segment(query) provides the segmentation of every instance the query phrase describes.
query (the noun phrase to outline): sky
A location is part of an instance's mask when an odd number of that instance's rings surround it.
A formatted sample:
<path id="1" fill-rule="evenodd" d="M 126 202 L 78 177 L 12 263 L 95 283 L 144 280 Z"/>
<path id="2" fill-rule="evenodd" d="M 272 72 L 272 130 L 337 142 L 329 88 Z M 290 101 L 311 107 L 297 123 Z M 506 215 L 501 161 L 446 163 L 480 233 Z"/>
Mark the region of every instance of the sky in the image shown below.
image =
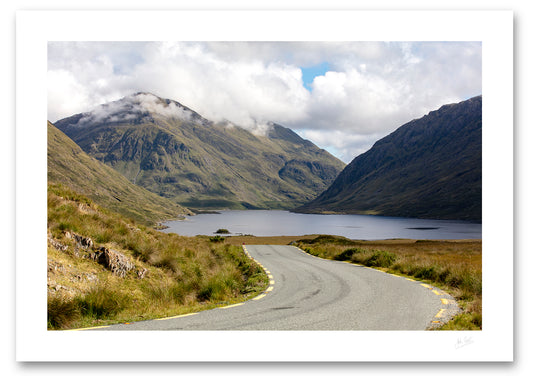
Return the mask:
<path id="1" fill-rule="evenodd" d="M 177 101 L 213 121 L 227 121 L 256 132 L 264 131 L 270 121 L 290 128 L 347 163 L 370 148 L 375 142 L 409 121 L 421 117 L 445 104 L 458 102 L 482 94 L 482 42 L 48 42 L 48 120 L 54 122 L 65 117 L 92 110 L 100 104 L 119 99 L 137 92 L 146 92 Z"/>

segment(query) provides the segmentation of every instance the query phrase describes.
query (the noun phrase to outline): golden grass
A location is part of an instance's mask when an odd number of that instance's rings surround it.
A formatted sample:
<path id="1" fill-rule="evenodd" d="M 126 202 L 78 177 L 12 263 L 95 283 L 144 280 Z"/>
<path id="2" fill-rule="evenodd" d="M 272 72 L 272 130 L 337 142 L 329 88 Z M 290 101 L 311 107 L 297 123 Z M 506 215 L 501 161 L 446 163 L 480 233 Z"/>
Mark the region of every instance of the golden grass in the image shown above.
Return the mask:
<path id="1" fill-rule="evenodd" d="M 265 289 L 268 283 L 268 279 L 261 268 L 245 255 L 241 247 L 228 244 L 216 244 L 204 238 L 193 238 L 159 232 L 100 207 L 85 197 L 61 186 L 49 186 L 48 201 L 48 224 L 49 236 L 53 239 L 48 248 L 48 321 L 49 329 L 60 329 L 92 326 L 124 321 L 134 321 L 181 314 L 201 310 L 223 304 L 230 304 L 251 298 Z M 125 277 L 117 276 L 88 257 L 96 249 L 103 246 L 123 254 L 135 265 L 135 270 L 129 271 Z M 82 248 L 70 237 L 66 235 L 71 232 L 90 238 L 96 243 L 90 250 Z M 60 251 L 52 246 L 53 241 L 69 248 Z M 136 271 L 147 269 L 146 275 L 141 279 Z"/>

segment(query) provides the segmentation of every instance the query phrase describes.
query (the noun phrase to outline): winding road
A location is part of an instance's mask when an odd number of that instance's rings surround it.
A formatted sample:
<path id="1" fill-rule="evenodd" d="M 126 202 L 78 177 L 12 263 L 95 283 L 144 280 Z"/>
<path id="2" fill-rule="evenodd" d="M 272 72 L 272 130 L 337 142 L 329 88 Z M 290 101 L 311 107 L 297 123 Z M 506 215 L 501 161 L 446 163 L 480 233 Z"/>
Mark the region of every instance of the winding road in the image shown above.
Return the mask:
<path id="1" fill-rule="evenodd" d="M 344 262 L 325 260 L 310 255 L 293 246 L 262 245 L 247 245 L 244 250 L 265 269 L 270 279 L 270 285 L 264 293 L 246 302 L 191 314 L 167 318 L 96 328 L 103 330 L 423 330 L 439 324 L 457 312 L 458 308 L 452 297 L 433 287 L 410 279 L 396 276 L 365 267 Z"/>

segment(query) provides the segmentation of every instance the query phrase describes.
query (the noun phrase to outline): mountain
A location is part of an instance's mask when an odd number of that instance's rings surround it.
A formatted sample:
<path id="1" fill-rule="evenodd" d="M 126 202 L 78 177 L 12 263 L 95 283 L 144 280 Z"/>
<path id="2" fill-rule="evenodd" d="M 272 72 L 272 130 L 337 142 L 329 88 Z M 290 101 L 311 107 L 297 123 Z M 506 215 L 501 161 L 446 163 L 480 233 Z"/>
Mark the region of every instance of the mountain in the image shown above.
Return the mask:
<path id="1" fill-rule="evenodd" d="M 251 132 L 228 122 L 214 123 L 176 101 L 161 98 L 149 93 L 138 93 L 103 105 L 90 112 L 79 114 L 57 121 L 55 125 L 72 139 L 87 153 L 123 174 L 129 181 L 161 196 L 188 207 L 197 208 L 293 208 L 314 198 L 331 184 L 345 164 L 309 141 L 303 139 L 291 130 L 280 125 L 271 123 L 265 125 L 263 134 Z"/>
<path id="2" fill-rule="evenodd" d="M 459 219 L 481 221 L 482 175 L 482 97 L 478 96 L 459 103 L 445 105 L 419 119 L 413 120 L 399 128 L 391 134 L 376 142 L 370 150 L 356 158 L 346 166 L 329 188 L 314 200 L 296 209 L 297 212 L 310 213 L 344 213 L 443 219 Z"/>
<path id="3" fill-rule="evenodd" d="M 60 184 L 88 197 L 98 204 L 104 207 L 136 220 L 141 223 L 150 224 L 166 219 L 173 219 L 179 216 L 191 214 L 190 211 L 169 200 L 154 194 L 129 182 L 126 178 L 116 171 L 86 154 L 82 149 L 62 132 L 48 121 L 48 150 L 47 154 L 48 170 L 48 183 L 52 185 Z"/>

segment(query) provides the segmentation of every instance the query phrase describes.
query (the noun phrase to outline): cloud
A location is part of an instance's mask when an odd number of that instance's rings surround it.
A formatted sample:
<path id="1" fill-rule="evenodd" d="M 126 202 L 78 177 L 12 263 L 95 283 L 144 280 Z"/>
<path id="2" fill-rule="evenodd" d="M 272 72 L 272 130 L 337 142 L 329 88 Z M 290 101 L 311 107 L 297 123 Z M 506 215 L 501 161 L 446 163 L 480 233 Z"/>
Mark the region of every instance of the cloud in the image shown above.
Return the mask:
<path id="1" fill-rule="evenodd" d="M 83 115 L 78 121 L 76 125 L 81 127 L 89 123 L 100 122 L 113 122 L 133 120 L 139 117 L 139 115 L 154 116 L 158 115 L 167 118 L 173 118 L 191 121 L 197 121 L 193 116 L 193 112 L 173 102 L 168 102 L 150 93 L 135 93 L 118 101 L 114 101 L 100 105 L 83 114 Z"/>
<path id="2" fill-rule="evenodd" d="M 161 96 L 172 98 L 192 108 L 204 116 L 213 120 L 227 120 L 245 127 L 253 127 L 257 122 L 264 123 L 270 120 L 275 121 L 280 119 L 293 120 L 303 116 L 302 112 L 308 93 L 303 87 L 300 68 L 280 62 L 265 62 L 260 60 L 230 61 L 221 58 L 201 45 L 195 44 L 184 44 L 165 43 L 154 46 L 146 55 L 146 62 L 135 71 L 143 86 L 153 88 Z M 159 67 L 155 71 L 154 66 Z"/>
<path id="3" fill-rule="evenodd" d="M 403 124 L 443 105 L 481 94 L 481 44 L 476 42 L 437 42 L 415 43 L 392 42 L 149 42 L 51 42 L 48 49 L 49 120 L 54 121 L 73 114 L 87 111 L 99 104 L 116 100 L 136 92 L 150 92 L 160 97 L 176 100 L 211 120 L 232 123 L 260 133 L 267 132 L 269 120 L 290 127 L 315 142 L 321 147 L 334 151 L 346 161 L 351 153 L 356 153 Z M 329 71 L 314 78 L 311 91 L 306 90 L 302 77 L 302 68 L 315 66 L 327 61 Z M 178 109 L 164 105 L 159 111 L 171 113 Z M 321 135 L 336 135 L 343 138 L 342 145 L 332 138 Z M 146 97 L 143 106 L 160 106 Z"/>
<path id="4" fill-rule="evenodd" d="M 179 106 L 173 102 L 167 103 L 162 101 L 157 97 L 151 94 L 145 93 L 140 93 L 133 96 L 129 97 L 131 102 L 134 104 L 135 108 L 139 108 L 140 110 L 158 114 L 165 117 L 187 120 L 193 120 L 191 111 Z"/>
<path id="5" fill-rule="evenodd" d="M 355 156 L 365 152 L 371 148 L 375 141 L 384 136 L 380 134 L 362 135 L 352 133 L 348 131 L 338 130 L 311 130 L 307 129 L 298 132 L 300 136 L 311 141 L 325 149 L 348 164 Z"/>

